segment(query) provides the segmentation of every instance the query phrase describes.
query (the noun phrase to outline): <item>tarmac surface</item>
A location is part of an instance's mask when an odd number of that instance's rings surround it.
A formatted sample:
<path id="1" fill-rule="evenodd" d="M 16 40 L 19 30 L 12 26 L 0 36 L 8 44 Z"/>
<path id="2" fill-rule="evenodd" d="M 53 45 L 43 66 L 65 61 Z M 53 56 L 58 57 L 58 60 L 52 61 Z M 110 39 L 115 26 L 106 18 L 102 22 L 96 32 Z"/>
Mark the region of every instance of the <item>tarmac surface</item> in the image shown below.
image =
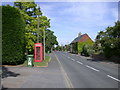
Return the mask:
<path id="1" fill-rule="evenodd" d="M 120 86 L 120 82 L 118 70 L 118 64 L 95 61 L 92 61 L 92 60 L 88 58 L 84 58 L 78 55 L 65 52 L 56 51 L 49 55 L 51 56 L 51 60 L 49 63 L 48 67 L 3 67 L 3 72 L 4 72 L 2 76 L 2 87 L 5 88 L 92 88 L 95 90 L 97 90 L 93 88 L 113 88 L 111 89 L 117 88 Z"/>
<path id="2" fill-rule="evenodd" d="M 3 67 L 4 72 L 5 72 L 3 76 L 2 74 L 2 87 L 5 88 L 66 88 L 68 87 L 64 79 L 63 73 L 61 71 L 58 63 L 54 55 L 52 53 L 51 58 L 52 58 L 50 64 L 49 62 L 49 67 Z"/>
<path id="3" fill-rule="evenodd" d="M 55 52 L 56 57 L 57 57 L 61 64 L 64 70 L 69 78 L 69 79 L 71 83 L 74 88 L 118 88 L 120 85 L 120 80 L 118 70 L 118 64 L 105 62 L 103 61 L 94 60 L 81 57 L 80 55 L 74 54 L 73 54 L 66 52 L 56 51 L 58 52 Z"/>

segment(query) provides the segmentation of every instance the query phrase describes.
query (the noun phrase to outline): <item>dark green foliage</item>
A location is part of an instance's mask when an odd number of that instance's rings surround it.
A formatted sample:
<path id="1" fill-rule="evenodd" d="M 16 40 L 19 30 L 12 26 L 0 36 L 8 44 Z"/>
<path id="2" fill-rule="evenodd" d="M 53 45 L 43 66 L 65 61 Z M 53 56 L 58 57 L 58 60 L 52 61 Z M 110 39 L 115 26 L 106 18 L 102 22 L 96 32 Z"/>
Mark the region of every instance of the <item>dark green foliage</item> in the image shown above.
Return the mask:
<path id="1" fill-rule="evenodd" d="M 71 45 L 73 45 L 73 53 L 78 53 L 78 42 L 75 43 Z"/>
<path id="2" fill-rule="evenodd" d="M 104 50 L 103 48 L 104 55 L 108 58 L 110 58 L 112 54 L 111 50 L 112 51 L 113 51 L 111 47 L 110 49 L 110 46 L 105 46 Z"/>
<path id="3" fill-rule="evenodd" d="M 70 44 L 66 45 L 65 44 L 66 51 L 70 51 Z"/>
<path id="4" fill-rule="evenodd" d="M 35 34 L 37 30 L 37 20 L 38 22 L 37 18 L 38 10 L 36 7 L 37 5 L 33 2 L 14 2 L 14 7 L 17 7 L 20 11 L 20 12 L 23 16 L 26 23 L 25 24 L 25 45 L 26 43 L 25 47 L 26 45 L 26 50 L 29 54 L 33 54 L 34 50 L 33 51 L 34 45 L 35 42 L 36 44 L 36 39 L 37 39 Z"/>
<path id="5" fill-rule="evenodd" d="M 2 6 L 0 6 L 0 66 L 2 63 Z"/>
<path id="6" fill-rule="evenodd" d="M 62 46 L 58 45 L 57 46 L 56 48 L 53 48 L 53 50 L 62 51 Z"/>
<path id="7" fill-rule="evenodd" d="M 46 38 L 45 42 L 46 40 L 45 44 L 46 42 L 45 49 L 46 47 L 46 52 L 51 51 L 51 49 L 55 46 L 53 45 L 58 45 L 58 43 L 56 39 L 58 38 L 54 35 L 54 32 L 48 29 L 47 31 L 46 29 Z"/>
<path id="8" fill-rule="evenodd" d="M 97 36 L 96 39 L 96 41 L 94 47 L 96 48 L 94 48 L 96 52 L 100 52 L 99 51 L 103 53 L 101 54 L 103 54 L 107 57 L 109 58 L 113 56 L 119 57 L 120 55 L 120 21 L 117 21 L 113 27 L 107 27 L 105 31 L 100 31 Z"/>
<path id="9" fill-rule="evenodd" d="M 24 58 L 25 47 L 25 43 L 24 45 L 25 39 L 25 31 L 24 33 L 25 27 L 25 22 L 20 12 L 17 8 L 13 7 L 12 7 L 8 5 L 9 6 L 2 6 L 2 60 L 3 64 L 19 64 L 23 62 L 24 61 L 23 56 Z"/>
<path id="10" fill-rule="evenodd" d="M 52 34 L 55 33 L 49 30 L 46 29 L 49 28 L 50 28 L 50 18 L 49 20 L 46 16 L 42 16 L 42 10 L 41 12 L 40 8 L 37 8 L 37 4 L 34 3 L 36 2 L 15 2 L 14 5 L 14 7 L 16 7 L 20 9 L 21 13 L 23 16 L 26 22 L 25 33 L 26 49 L 26 50 L 29 54 L 33 54 L 34 52 L 34 43 L 41 42 L 39 43 L 43 43 L 43 39 L 44 33 L 45 30 L 45 35 L 49 35 L 47 36 L 46 37 L 46 52 L 51 50 L 51 49 L 54 45 L 58 43 L 56 39 L 57 39 L 55 35 Z M 38 13 L 39 15 L 39 20 L 40 18 L 39 27 L 38 26 Z M 39 38 L 36 36 L 39 35 Z"/>

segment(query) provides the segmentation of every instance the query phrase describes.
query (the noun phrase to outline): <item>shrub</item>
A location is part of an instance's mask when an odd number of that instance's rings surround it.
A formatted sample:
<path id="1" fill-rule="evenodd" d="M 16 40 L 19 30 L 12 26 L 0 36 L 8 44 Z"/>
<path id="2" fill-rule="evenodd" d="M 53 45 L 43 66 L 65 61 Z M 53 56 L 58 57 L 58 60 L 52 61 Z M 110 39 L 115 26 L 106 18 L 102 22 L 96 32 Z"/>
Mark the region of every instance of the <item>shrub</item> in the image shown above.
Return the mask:
<path id="1" fill-rule="evenodd" d="M 82 51 L 82 55 L 89 56 L 93 54 L 94 52 L 93 45 L 91 45 L 87 44 L 83 46 Z"/>
<path id="2" fill-rule="evenodd" d="M 78 52 L 79 54 L 82 53 L 83 49 L 84 46 L 87 45 L 93 45 L 95 43 L 89 39 L 87 41 L 83 42 L 78 42 Z"/>
<path id="3" fill-rule="evenodd" d="M 25 47 L 24 41 L 25 43 L 25 32 L 24 34 L 25 26 L 25 22 L 21 14 L 20 15 L 20 11 L 17 8 L 9 6 L 9 5 L 5 6 L 2 6 L 2 63 L 5 64 L 10 64 L 14 65 L 15 64 L 19 64 L 25 61 L 23 59 L 24 55 Z"/>

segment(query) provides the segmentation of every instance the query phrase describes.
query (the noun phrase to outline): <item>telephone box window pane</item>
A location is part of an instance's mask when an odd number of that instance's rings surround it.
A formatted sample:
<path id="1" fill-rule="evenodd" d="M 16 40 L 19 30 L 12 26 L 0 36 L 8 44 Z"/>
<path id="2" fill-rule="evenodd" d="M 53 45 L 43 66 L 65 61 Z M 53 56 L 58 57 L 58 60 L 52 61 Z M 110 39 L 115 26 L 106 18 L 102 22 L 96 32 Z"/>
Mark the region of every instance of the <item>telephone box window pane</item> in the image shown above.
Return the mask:
<path id="1" fill-rule="evenodd" d="M 40 47 L 36 47 L 36 60 L 40 60 Z"/>

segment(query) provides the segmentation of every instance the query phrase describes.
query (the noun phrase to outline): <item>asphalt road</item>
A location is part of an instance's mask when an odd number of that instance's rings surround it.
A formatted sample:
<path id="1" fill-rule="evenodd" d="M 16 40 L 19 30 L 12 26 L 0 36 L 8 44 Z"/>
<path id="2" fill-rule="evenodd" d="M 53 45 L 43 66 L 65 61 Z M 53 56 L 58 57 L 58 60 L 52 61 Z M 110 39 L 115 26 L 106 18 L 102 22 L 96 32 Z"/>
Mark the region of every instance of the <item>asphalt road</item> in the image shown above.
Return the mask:
<path id="1" fill-rule="evenodd" d="M 62 67 L 61 69 L 65 74 L 66 79 L 68 83 L 68 86 L 71 88 L 118 88 L 119 86 L 120 80 L 118 76 L 118 66 L 117 64 L 113 64 L 109 63 L 96 61 L 88 60 L 84 59 L 77 55 L 68 53 L 69 52 L 63 52 L 57 51 L 53 53 L 55 54 L 57 61 L 58 61 L 60 66 Z"/>
<path id="2" fill-rule="evenodd" d="M 95 88 L 118 88 L 120 81 L 120 80 L 118 77 L 118 65 L 113 63 L 111 63 L 88 60 L 78 55 L 65 52 L 64 52 L 57 51 L 50 54 L 51 58 L 51 62 L 49 63 L 48 67 L 43 68 L 41 67 L 6 67 L 2 68 L 5 73 L 2 76 L 2 84 L 3 88 L 71 88 L 92 88 L 92 89 Z M 95 90 L 97 89 L 94 89 Z"/>

